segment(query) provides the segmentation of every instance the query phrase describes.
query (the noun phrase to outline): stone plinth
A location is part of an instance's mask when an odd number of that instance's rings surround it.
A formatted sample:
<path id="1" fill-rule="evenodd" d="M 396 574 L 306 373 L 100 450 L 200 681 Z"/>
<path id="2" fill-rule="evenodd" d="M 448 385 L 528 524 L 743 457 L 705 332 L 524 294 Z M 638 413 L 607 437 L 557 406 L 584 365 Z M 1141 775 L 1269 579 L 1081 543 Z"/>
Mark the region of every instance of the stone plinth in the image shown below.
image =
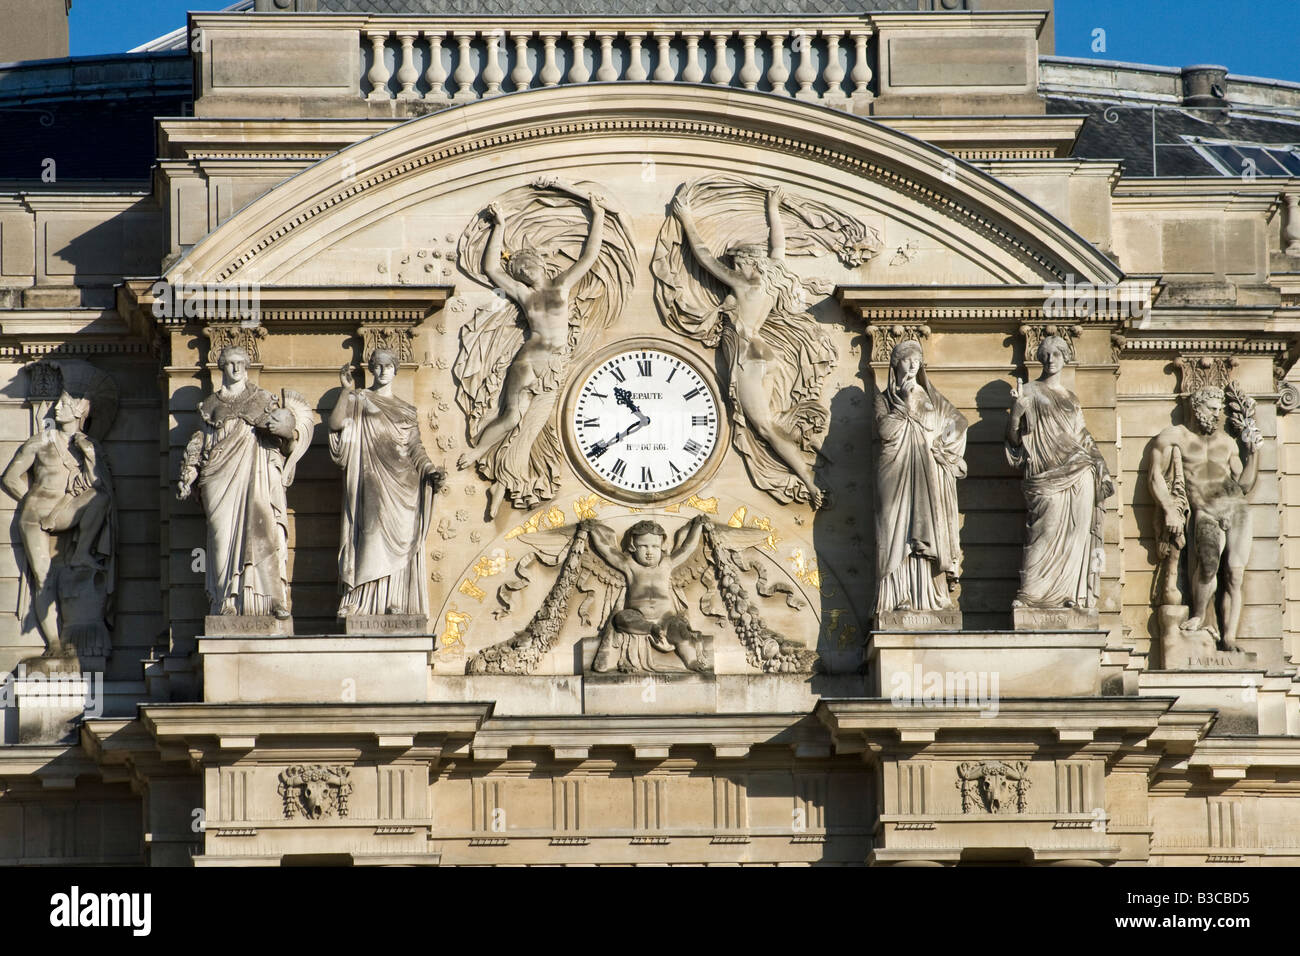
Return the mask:
<path id="1" fill-rule="evenodd" d="M 1107 633 L 1093 630 L 1032 632 L 1018 631 L 945 632 L 873 631 L 868 638 L 868 694 L 883 697 L 901 696 L 909 700 L 921 700 L 936 686 L 973 697 L 1076 697 L 1100 694 L 1102 656 Z"/>
<path id="2" fill-rule="evenodd" d="M 293 623 L 292 618 L 282 620 L 270 615 L 207 615 L 204 620 L 204 637 L 279 636 L 289 636 L 293 634 Z"/>
<path id="3" fill-rule="evenodd" d="M 877 629 L 884 631 L 902 630 L 913 631 L 960 631 L 962 627 L 962 613 L 958 607 L 939 610 L 900 610 L 879 612 L 876 617 Z"/>
<path id="4" fill-rule="evenodd" d="M 1256 653 L 1237 650 L 1220 650 L 1217 635 L 1207 628 L 1183 629 L 1182 625 L 1188 618 L 1190 611 L 1186 605 L 1162 605 L 1157 608 L 1157 619 L 1160 637 L 1162 669 L 1170 671 L 1194 670 L 1199 671 L 1250 670 L 1258 666 Z"/>
<path id="5" fill-rule="evenodd" d="M 1097 630 L 1099 626 L 1099 612 L 1094 608 L 1089 609 L 1064 607 L 1056 608 L 1013 607 L 1013 628 L 1018 631 L 1090 631 Z"/>
<path id="6" fill-rule="evenodd" d="M 640 674 L 613 673 L 605 674 L 586 673 L 583 679 L 583 713 L 588 714 L 655 714 L 717 713 L 718 707 L 717 679 L 711 674 L 680 673 Z"/>
<path id="7" fill-rule="evenodd" d="M 77 725 L 84 716 L 100 716 L 103 711 L 103 675 L 72 673 L 38 674 L 9 677 L 2 688 L 7 696 L 11 696 L 17 719 L 17 744 L 59 743 L 76 741 Z"/>
<path id="8" fill-rule="evenodd" d="M 316 636 L 300 637 L 201 638 L 198 645 L 202 663 L 205 702 L 240 703 L 286 702 L 315 703 L 372 703 L 423 702 L 429 699 L 428 659 L 434 644 L 434 637 L 379 636 L 363 637 Z"/>
<path id="9" fill-rule="evenodd" d="M 1259 734 L 1260 708 L 1260 689 L 1265 683 L 1265 670 L 1251 670 L 1147 671 L 1140 675 L 1138 689 L 1140 697 L 1177 697 L 1176 710 L 1217 710 L 1220 714 L 1210 732 L 1214 736 L 1229 734 Z"/>
<path id="10" fill-rule="evenodd" d="M 343 618 L 345 633 L 349 635 L 420 635 L 429 633 L 429 623 L 426 615 L 394 615 L 353 615 Z"/>

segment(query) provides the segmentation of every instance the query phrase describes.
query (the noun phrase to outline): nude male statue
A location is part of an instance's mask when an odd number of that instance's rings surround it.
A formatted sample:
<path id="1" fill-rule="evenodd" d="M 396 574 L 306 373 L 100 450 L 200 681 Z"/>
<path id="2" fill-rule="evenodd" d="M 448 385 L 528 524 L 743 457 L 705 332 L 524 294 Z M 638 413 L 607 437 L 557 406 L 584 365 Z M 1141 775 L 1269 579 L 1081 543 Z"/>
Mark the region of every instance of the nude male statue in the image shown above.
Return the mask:
<path id="1" fill-rule="evenodd" d="M 671 552 L 667 551 L 667 533 L 659 523 L 647 520 L 636 523 L 624 534 L 622 549 L 616 547 L 612 530 L 596 521 L 583 522 L 590 534 L 590 545 L 599 557 L 622 574 L 626 580 L 624 607 L 613 615 L 610 622 L 614 630 L 624 635 L 645 636 L 650 646 L 659 651 L 676 654 L 689 670 L 707 670 L 707 662 L 700 653 L 700 635 L 691 627 L 684 608 L 676 598 L 672 584 L 672 574 L 676 568 L 691 558 L 700 542 L 706 516 L 698 515 L 678 533 Z M 599 656 L 593 668 L 600 671 L 613 669 L 614 663 Z M 614 657 L 612 644 L 607 656 Z"/>
<path id="2" fill-rule="evenodd" d="M 1190 544 L 1188 566 L 1190 616 L 1180 627 L 1187 631 L 1205 628 L 1205 619 L 1216 593 L 1221 571 L 1225 580 L 1219 610 L 1219 641 L 1223 650 L 1236 650 L 1242 607 L 1242 586 L 1252 543 L 1252 525 L 1249 498 L 1258 478 L 1258 432 L 1252 430 L 1239 441 L 1219 427 L 1225 397 L 1223 389 L 1204 386 L 1187 399 L 1196 428 L 1175 424 L 1158 433 L 1150 452 L 1149 473 L 1150 489 L 1161 511 L 1162 533 L 1174 556 L 1166 570 L 1177 579 L 1177 555 L 1185 538 Z"/>
<path id="3" fill-rule="evenodd" d="M 32 579 L 35 619 L 48 645 L 47 656 L 57 656 L 61 650 L 56 615 L 55 587 L 50 579 L 56 536 L 72 531 L 67 566 L 102 568 L 105 561 L 97 547 L 111 506 L 111 489 L 97 443 L 81 430 L 90 410 L 90 400 L 63 393 L 53 407 L 46 428 L 23 443 L 0 478 L 0 483 L 11 496 L 18 500 L 18 527 Z"/>

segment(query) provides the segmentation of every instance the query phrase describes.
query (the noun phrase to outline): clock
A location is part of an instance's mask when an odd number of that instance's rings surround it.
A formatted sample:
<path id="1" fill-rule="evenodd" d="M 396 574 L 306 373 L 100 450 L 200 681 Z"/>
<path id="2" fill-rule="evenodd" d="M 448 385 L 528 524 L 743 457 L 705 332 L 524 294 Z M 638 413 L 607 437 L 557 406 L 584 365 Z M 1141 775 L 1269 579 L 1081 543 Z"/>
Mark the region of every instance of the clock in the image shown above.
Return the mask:
<path id="1" fill-rule="evenodd" d="M 725 426 L 715 385 L 690 354 L 655 339 L 642 344 L 624 343 L 595 357 L 575 378 L 565 406 L 564 434 L 577 472 L 594 488 L 611 498 L 639 503 L 663 500 L 695 488 L 711 474 L 718 461 Z"/>

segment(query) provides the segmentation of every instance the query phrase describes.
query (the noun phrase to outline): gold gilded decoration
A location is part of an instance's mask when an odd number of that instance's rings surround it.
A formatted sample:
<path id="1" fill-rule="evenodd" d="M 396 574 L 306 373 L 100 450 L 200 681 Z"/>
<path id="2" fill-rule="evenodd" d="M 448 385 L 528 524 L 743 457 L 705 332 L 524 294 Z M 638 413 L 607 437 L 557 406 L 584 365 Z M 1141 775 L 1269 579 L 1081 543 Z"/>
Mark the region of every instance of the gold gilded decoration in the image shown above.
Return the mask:
<path id="1" fill-rule="evenodd" d="M 736 528 L 743 528 L 747 510 L 746 506 L 741 506 L 732 514 L 727 523 L 729 527 Z"/>
<path id="2" fill-rule="evenodd" d="M 543 529 L 548 530 L 562 526 L 566 521 L 565 513 L 558 507 L 552 506 L 545 510 L 537 512 L 521 525 L 507 532 L 504 537 L 508 540 Z"/>
<path id="3" fill-rule="evenodd" d="M 458 592 L 481 602 L 486 595 L 485 591 L 477 586 L 470 578 L 464 578 L 458 588 Z"/>
<path id="4" fill-rule="evenodd" d="M 808 558 L 802 548 L 793 548 L 787 559 L 792 566 L 794 576 L 803 583 L 824 595 L 830 593 L 822 590 L 822 580 L 816 558 Z"/>
<path id="5" fill-rule="evenodd" d="M 680 502 L 667 506 L 663 509 L 666 513 L 677 514 L 680 512 L 681 504 Z"/>
<path id="6" fill-rule="evenodd" d="M 445 627 L 439 638 L 439 643 L 442 649 L 465 649 L 464 640 L 465 633 L 468 624 L 472 619 L 470 615 L 460 611 L 453 605 L 445 614 Z"/>
<path id="7" fill-rule="evenodd" d="M 608 500 L 595 493 L 574 500 L 573 507 L 576 517 L 580 520 L 593 520 L 597 518 L 597 508 L 612 503 Z"/>
<path id="8" fill-rule="evenodd" d="M 500 573 L 504 570 L 511 559 L 511 555 L 501 548 L 496 548 L 488 554 L 480 556 L 471 569 L 474 578 L 464 578 L 458 588 L 459 592 L 481 602 L 487 593 L 477 584 L 481 579 L 494 576 Z"/>
<path id="9" fill-rule="evenodd" d="M 716 497 L 702 498 L 693 493 L 684 503 L 704 513 L 711 514 L 718 514 L 718 500 Z"/>

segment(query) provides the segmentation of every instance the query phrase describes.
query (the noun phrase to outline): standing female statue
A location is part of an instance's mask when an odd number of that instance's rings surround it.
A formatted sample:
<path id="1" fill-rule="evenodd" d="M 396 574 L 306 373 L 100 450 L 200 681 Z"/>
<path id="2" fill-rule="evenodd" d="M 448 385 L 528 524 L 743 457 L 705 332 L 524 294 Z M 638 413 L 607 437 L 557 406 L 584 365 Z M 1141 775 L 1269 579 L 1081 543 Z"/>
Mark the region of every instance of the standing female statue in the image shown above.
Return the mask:
<path id="1" fill-rule="evenodd" d="M 280 399 L 248 381 L 249 353 L 240 346 L 222 348 L 217 362 L 222 374 L 222 385 L 199 405 L 200 428 L 190 437 L 182 462 L 177 498 L 187 500 L 196 481 L 207 519 L 206 588 L 213 615 L 272 616 L 288 620 L 291 612 L 287 566 L 288 512 L 285 489 L 293 483 L 296 465 L 311 442 L 312 410 L 300 394 L 284 389 Z"/>
<path id="2" fill-rule="evenodd" d="M 1013 607 L 1059 608 L 1066 607 L 1095 608 L 1104 556 L 1102 537 L 1103 501 L 1114 493 L 1114 486 L 1105 463 L 1085 425 L 1079 398 L 1060 383 L 1060 373 L 1071 357 L 1071 346 L 1058 335 L 1045 336 L 1036 353 L 1043 370 L 1038 382 L 1025 382 L 1015 393 L 1006 438 L 1007 461 L 1024 472 L 1023 490 L 1027 508 L 1027 536 L 1023 557 L 1020 588 Z"/>
<path id="3" fill-rule="evenodd" d="M 876 538 L 877 544 L 877 613 L 907 610 L 938 610 L 950 607 L 961 569 L 956 481 L 968 473 L 964 457 L 968 423 L 964 416 L 928 382 L 920 342 L 908 339 L 895 346 L 891 355 L 888 387 L 876 397 L 875 424 L 881 447 L 877 462 Z"/>
<path id="4" fill-rule="evenodd" d="M 370 389 L 358 390 L 353 383 L 350 365 L 339 372 L 343 391 L 328 420 L 331 458 L 345 470 L 342 532 L 339 553 L 339 579 L 343 594 L 337 616 L 399 614 L 428 616 L 425 545 L 433 510 L 433 496 L 443 476 L 432 464 L 420 438 L 415 406 L 391 394 L 399 360 L 388 349 L 375 349 L 367 363 L 373 379 Z"/>

